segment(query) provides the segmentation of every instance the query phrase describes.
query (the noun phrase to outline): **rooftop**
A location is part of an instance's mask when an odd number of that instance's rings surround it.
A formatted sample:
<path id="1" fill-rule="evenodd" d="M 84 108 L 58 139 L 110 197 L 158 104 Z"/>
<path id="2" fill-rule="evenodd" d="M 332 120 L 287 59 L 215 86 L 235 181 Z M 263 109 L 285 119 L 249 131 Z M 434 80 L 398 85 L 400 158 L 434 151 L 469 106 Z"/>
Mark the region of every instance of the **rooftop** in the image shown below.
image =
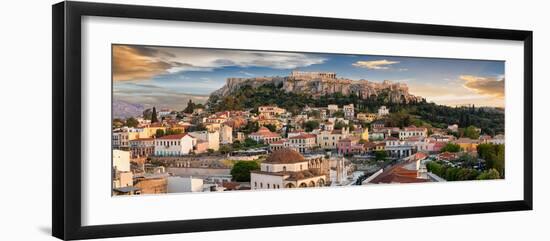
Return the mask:
<path id="1" fill-rule="evenodd" d="M 162 136 L 156 139 L 180 139 L 188 135 L 187 133 L 182 133 L 184 134 L 178 134 L 168 135 Z"/>
<path id="2" fill-rule="evenodd" d="M 274 151 L 264 162 L 267 163 L 295 163 L 302 162 L 306 161 L 304 157 L 298 152 L 294 150 L 285 148 L 286 149 L 282 149 Z"/>

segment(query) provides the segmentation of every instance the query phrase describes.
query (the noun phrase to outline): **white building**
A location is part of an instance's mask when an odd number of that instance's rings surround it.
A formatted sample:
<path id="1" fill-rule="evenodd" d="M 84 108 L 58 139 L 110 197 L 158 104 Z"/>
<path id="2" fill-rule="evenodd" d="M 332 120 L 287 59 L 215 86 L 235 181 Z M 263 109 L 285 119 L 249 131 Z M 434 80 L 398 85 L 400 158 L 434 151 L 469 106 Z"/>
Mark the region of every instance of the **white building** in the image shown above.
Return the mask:
<path id="1" fill-rule="evenodd" d="M 223 144 L 229 144 L 233 143 L 233 128 L 230 126 L 226 125 L 222 125 L 220 129 L 220 142 Z"/>
<path id="2" fill-rule="evenodd" d="M 344 118 L 345 117 L 347 119 L 353 119 L 355 117 L 354 106 L 353 104 L 348 104 L 350 105 L 343 105 Z"/>
<path id="3" fill-rule="evenodd" d="M 114 189 L 133 186 L 133 174 L 130 169 L 130 151 L 113 150 L 112 156 L 113 174 L 113 182 L 112 187 Z"/>
<path id="4" fill-rule="evenodd" d="M 487 142 L 494 144 L 505 144 L 505 136 L 501 134 L 497 135 L 496 135 L 490 140 Z"/>
<path id="5" fill-rule="evenodd" d="M 186 155 L 190 153 L 198 140 L 187 134 L 176 134 L 174 135 L 168 135 L 160 137 L 155 140 L 155 156 L 177 156 Z"/>
<path id="6" fill-rule="evenodd" d="M 427 128 L 422 127 L 410 126 L 411 127 L 406 127 L 399 131 L 399 138 L 400 140 L 404 140 L 410 137 L 423 137 L 423 138 L 427 137 Z"/>
<path id="7" fill-rule="evenodd" d="M 329 113 L 329 115 L 332 115 L 339 110 L 339 109 L 338 105 L 334 104 L 329 104 L 327 107 L 327 109 Z"/>
<path id="8" fill-rule="evenodd" d="M 304 153 L 309 152 L 317 146 L 316 143 L 316 135 L 314 134 L 304 134 L 306 133 L 295 136 L 289 137 L 287 141 L 284 144 L 285 147 L 297 151 L 301 153 Z"/>
<path id="9" fill-rule="evenodd" d="M 322 155 L 309 158 L 305 158 L 296 151 L 288 149 L 281 149 L 273 152 L 261 165 L 260 170 L 251 172 L 251 187 L 253 190 L 258 189 L 276 189 L 285 188 L 308 187 L 315 187 L 324 186 L 328 183 L 330 164 Z"/>
<path id="10" fill-rule="evenodd" d="M 387 137 L 385 140 L 385 149 L 389 154 L 390 156 L 395 157 L 401 158 L 403 157 L 407 157 L 413 154 L 414 149 L 408 142 L 397 139 L 399 138 L 391 137 Z"/>
<path id="11" fill-rule="evenodd" d="M 389 114 L 389 108 L 386 108 L 386 106 L 381 106 L 378 110 L 378 116 L 381 117 Z"/>
<path id="12" fill-rule="evenodd" d="M 113 162 L 112 163 L 114 168 L 118 171 L 125 172 L 130 171 L 130 151 L 126 151 L 118 150 L 114 149 L 112 155 Z"/>
<path id="13" fill-rule="evenodd" d="M 199 178 L 187 177 L 174 176 L 170 176 L 168 177 L 167 178 L 167 193 L 171 193 L 194 192 L 202 192 L 203 190 L 203 179 Z"/>
<path id="14" fill-rule="evenodd" d="M 200 131 L 190 132 L 189 135 L 199 140 L 205 141 L 208 142 L 208 149 L 211 149 L 215 151 L 219 150 L 220 142 L 220 132 L 218 131 L 212 131 L 206 130 L 204 131 Z"/>

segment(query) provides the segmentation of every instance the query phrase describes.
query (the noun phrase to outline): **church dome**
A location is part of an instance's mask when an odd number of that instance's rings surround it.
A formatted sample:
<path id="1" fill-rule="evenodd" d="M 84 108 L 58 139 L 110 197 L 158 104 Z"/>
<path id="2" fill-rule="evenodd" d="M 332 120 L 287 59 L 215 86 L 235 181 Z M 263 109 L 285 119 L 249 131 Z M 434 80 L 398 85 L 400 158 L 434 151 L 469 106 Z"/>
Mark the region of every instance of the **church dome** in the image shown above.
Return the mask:
<path id="1" fill-rule="evenodd" d="M 273 152 L 265 161 L 267 163 L 292 163 L 301 162 L 305 161 L 305 158 L 298 152 L 294 150 L 290 149 L 281 149 Z"/>

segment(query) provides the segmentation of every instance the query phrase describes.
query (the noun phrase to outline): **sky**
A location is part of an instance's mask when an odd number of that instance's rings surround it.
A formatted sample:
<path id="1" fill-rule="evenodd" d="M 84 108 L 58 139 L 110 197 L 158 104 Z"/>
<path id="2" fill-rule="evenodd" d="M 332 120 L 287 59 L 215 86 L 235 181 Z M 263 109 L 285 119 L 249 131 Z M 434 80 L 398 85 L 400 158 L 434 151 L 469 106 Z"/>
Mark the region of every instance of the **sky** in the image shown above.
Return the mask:
<path id="1" fill-rule="evenodd" d="M 424 97 L 427 101 L 449 106 L 466 105 L 504 107 L 504 62 L 492 60 L 473 60 L 372 55 L 360 55 L 317 53 L 273 52 L 265 51 L 214 49 L 175 47 L 160 47 L 129 45 L 113 45 L 113 95 L 115 99 L 142 105 L 178 109 L 183 109 L 189 99 L 199 102 L 205 102 L 210 93 L 222 87 L 228 77 L 237 77 L 288 76 L 291 70 L 336 72 L 338 77 L 379 82 L 385 80 L 406 83 L 411 94 Z"/>

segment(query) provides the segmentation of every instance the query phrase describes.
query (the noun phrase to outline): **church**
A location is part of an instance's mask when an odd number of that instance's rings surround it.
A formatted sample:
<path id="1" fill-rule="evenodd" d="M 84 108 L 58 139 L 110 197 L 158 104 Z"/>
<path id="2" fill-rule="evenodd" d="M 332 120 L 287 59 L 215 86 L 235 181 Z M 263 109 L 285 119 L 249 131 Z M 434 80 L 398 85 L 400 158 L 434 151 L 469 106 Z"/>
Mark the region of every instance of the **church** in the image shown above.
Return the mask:
<path id="1" fill-rule="evenodd" d="M 305 157 L 295 150 L 289 149 L 281 149 L 273 152 L 265 161 L 260 164 L 260 170 L 251 171 L 251 186 L 252 190 L 259 189 L 301 188 L 310 187 L 319 187 L 329 185 L 330 163 L 328 159 L 325 159 L 323 155 L 318 155 Z"/>

